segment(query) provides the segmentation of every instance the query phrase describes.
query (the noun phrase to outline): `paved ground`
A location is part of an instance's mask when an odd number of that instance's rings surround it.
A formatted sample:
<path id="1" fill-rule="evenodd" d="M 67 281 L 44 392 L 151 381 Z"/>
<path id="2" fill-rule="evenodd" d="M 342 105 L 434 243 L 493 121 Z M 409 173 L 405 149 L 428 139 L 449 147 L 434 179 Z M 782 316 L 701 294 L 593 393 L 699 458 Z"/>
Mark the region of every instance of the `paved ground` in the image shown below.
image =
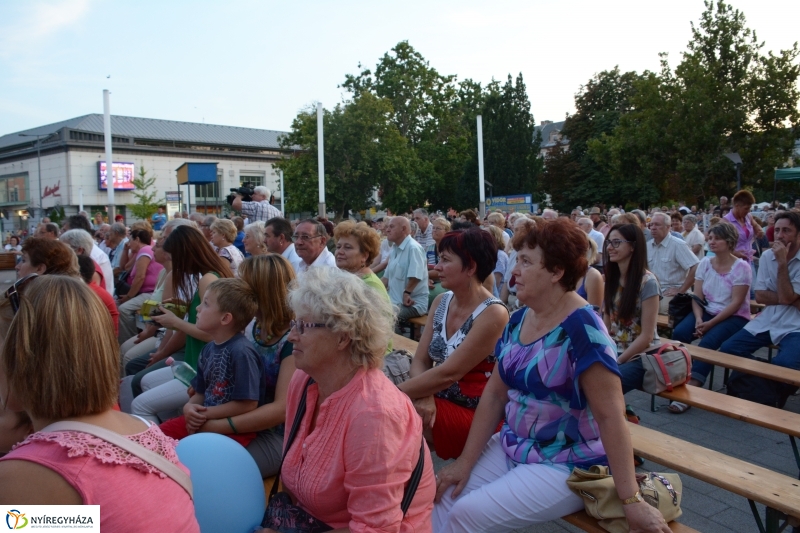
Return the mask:
<path id="1" fill-rule="evenodd" d="M 664 408 L 654 413 L 650 412 L 650 395 L 637 391 L 626 394 L 626 402 L 631 405 L 640 417 L 643 425 L 697 444 L 796 478 L 798 471 L 788 437 L 782 434 L 694 408 L 681 415 L 672 414 Z M 681 475 L 684 491 L 682 502 L 683 515 L 678 521 L 704 533 L 751 533 L 758 530 L 746 499 L 685 475 Z M 527 533 L 576 532 L 580 530 L 562 521 L 558 521 L 525 528 L 517 531 Z M 792 396 L 785 409 L 800 414 L 800 396 Z M 647 460 L 642 471 L 671 471 Z M 718 370 L 715 374 L 714 390 L 722 389 L 722 372 Z M 657 406 L 666 406 L 668 402 L 662 399 L 656 399 Z M 434 464 L 437 469 L 445 463 L 437 459 Z M 763 517 L 763 506 L 759 506 Z"/>

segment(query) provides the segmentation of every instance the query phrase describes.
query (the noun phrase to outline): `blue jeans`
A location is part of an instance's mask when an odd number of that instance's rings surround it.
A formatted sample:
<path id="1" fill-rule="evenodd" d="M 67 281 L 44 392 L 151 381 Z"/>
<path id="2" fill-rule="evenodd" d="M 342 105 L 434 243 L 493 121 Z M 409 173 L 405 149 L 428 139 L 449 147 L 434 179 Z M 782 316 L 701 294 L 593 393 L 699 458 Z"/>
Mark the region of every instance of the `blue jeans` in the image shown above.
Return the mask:
<path id="1" fill-rule="evenodd" d="M 700 347 L 717 350 L 729 339 L 742 329 L 750 321 L 742 317 L 733 315 L 721 322 L 704 334 L 699 344 Z M 689 345 L 692 341 L 696 322 L 694 314 L 689 314 L 673 331 L 673 339 Z M 714 365 L 700 361 L 693 361 L 691 377 L 703 384 Z M 714 315 L 704 312 L 703 317 L 704 322 L 712 319 Z"/>
<path id="2" fill-rule="evenodd" d="M 641 390 L 645 373 L 640 357 L 636 359 L 619 365 L 619 369 L 621 374 L 621 378 L 623 393 L 624 394 L 632 390 L 638 389 Z"/>
<path id="3" fill-rule="evenodd" d="M 743 329 L 720 346 L 721 352 L 752 359 L 755 350 L 772 344 L 769 332 L 761 332 L 757 336 Z M 772 364 L 783 367 L 800 370 L 800 332 L 792 332 L 781 339 L 777 354 L 772 360 Z"/>

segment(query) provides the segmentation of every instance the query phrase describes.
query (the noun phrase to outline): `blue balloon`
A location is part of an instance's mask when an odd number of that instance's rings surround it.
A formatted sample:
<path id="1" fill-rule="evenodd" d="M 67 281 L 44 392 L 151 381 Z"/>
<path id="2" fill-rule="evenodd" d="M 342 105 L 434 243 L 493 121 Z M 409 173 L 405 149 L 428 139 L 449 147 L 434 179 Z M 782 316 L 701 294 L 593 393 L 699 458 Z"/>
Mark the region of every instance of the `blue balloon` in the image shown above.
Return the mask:
<path id="1" fill-rule="evenodd" d="M 213 433 L 197 433 L 181 440 L 176 450 L 180 460 L 190 471 L 194 494 L 195 513 L 202 533 L 250 533 L 261 524 L 265 510 L 265 495 L 263 483 L 259 470 L 253 458 L 239 443 L 225 436 Z"/>

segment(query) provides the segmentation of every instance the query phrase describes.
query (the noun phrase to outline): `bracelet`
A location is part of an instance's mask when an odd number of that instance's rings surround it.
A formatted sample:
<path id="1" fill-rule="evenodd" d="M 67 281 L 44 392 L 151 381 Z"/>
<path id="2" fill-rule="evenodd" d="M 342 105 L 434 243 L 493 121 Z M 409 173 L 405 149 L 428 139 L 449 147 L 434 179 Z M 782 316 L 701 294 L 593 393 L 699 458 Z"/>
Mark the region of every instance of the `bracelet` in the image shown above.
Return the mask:
<path id="1" fill-rule="evenodd" d="M 232 419 L 231 417 L 227 417 L 227 421 L 229 424 L 234 433 L 234 434 L 238 434 L 238 432 L 232 421 Z"/>
<path id="2" fill-rule="evenodd" d="M 404 294 L 408 294 L 411 295 L 412 293 L 411 291 L 405 290 L 404 289 Z"/>

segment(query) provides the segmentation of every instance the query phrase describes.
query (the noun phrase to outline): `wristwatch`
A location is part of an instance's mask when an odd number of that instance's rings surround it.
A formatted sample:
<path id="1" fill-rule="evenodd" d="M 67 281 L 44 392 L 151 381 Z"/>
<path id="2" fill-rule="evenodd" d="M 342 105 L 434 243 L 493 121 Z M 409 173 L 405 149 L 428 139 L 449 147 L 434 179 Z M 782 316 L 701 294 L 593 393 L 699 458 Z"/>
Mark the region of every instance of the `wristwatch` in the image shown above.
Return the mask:
<path id="1" fill-rule="evenodd" d="M 404 293 L 405 294 L 411 295 L 412 294 L 411 291 L 405 290 Z"/>
<path id="2" fill-rule="evenodd" d="M 633 496 L 622 501 L 622 505 L 627 505 L 644 501 L 639 491 L 637 491 Z"/>

